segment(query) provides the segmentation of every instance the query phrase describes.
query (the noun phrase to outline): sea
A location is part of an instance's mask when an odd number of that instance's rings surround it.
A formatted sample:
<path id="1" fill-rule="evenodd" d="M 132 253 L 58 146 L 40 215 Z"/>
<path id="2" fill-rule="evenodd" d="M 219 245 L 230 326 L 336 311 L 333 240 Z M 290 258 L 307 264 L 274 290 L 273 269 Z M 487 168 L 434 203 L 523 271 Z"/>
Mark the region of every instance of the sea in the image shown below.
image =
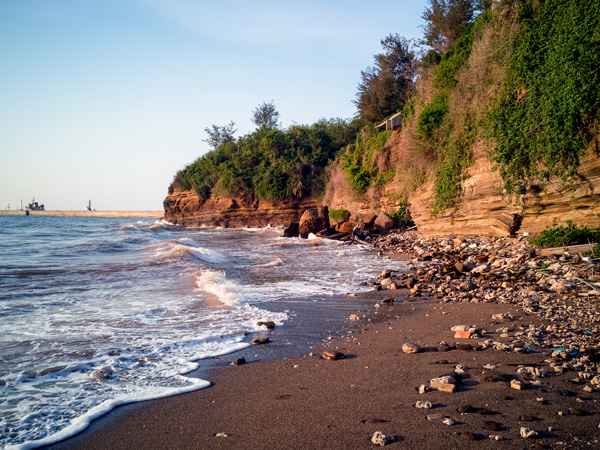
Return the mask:
<path id="1" fill-rule="evenodd" d="M 76 217 L 0 216 L 0 449 L 30 449 L 57 442 L 84 430 L 90 423 L 120 405 L 175 395 L 209 387 L 210 383 L 199 369 L 206 360 L 231 357 L 249 347 L 252 338 L 271 332 L 257 322 L 273 321 L 283 334 L 270 347 L 302 352 L 336 332 L 343 333 L 349 328 L 348 312 L 366 311 L 373 306 L 359 295 L 373 289 L 363 283 L 387 268 L 403 270 L 403 262 L 375 258 L 372 249 L 311 236 L 307 239 L 284 238 L 282 229 L 268 227 L 259 229 L 186 228 L 155 220 Z"/>

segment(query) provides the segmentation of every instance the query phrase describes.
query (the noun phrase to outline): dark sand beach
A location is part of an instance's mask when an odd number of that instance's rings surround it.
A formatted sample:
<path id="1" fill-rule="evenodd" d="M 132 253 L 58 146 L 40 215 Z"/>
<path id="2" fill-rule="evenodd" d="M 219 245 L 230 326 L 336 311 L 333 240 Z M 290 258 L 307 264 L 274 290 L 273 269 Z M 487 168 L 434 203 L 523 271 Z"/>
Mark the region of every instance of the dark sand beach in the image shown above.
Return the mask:
<path id="1" fill-rule="evenodd" d="M 467 298 L 446 302 L 439 296 L 411 296 L 407 289 L 366 294 L 365 300 L 374 308 L 355 312 L 362 317 L 357 321 L 347 319 L 348 327 L 338 330 L 336 339 L 313 336 L 321 347 L 305 348 L 301 356 L 290 358 L 289 343 L 295 337 L 282 327 L 264 333 L 271 337 L 272 343 L 203 362 L 201 373 L 214 384 L 206 390 L 119 408 L 77 436 L 49 447 L 54 450 L 90 449 L 221 449 L 349 449 L 374 448 L 371 438 L 377 430 L 388 436 L 390 448 L 421 449 L 524 449 L 534 448 L 573 449 L 600 448 L 600 394 L 591 379 L 598 375 L 595 364 L 587 356 L 578 362 L 552 358 L 552 349 L 533 346 L 517 352 L 514 343 L 533 334 L 538 337 L 553 326 L 550 320 L 526 307 L 499 299 L 480 302 Z M 456 392 L 447 392 L 429 388 L 431 379 L 451 374 L 456 380 Z M 457 324 L 477 328 L 477 334 L 469 339 L 456 337 L 451 328 Z M 342 352 L 345 358 L 333 361 L 322 358 L 322 351 Z M 408 354 L 401 349 L 404 343 L 414 343 L 421 347 L 420 353 Z M 231 361 L 244 356 L 248 364 L 231 367 Z M 585 334 L 584 330 L 571 330 L 563 336 Z M 517 379 L 522 382 L 522 389 L 516 389 L 510 382 Z M 393 292 L 396 303 L 382 303 Z M 417 402 L 424 402 L 428 408 L 416 408 Z M 588 344 L 595 345 L 597 338 L 593 335 Z M 352 301 L 342 314 L 352 311 Z M 426 392 L 418 393 L 421 385 L 427 386 Z M 505 342 L 510 349 L 498 350 Z M 495 345 L 480 345 L 487 340 Z"/>

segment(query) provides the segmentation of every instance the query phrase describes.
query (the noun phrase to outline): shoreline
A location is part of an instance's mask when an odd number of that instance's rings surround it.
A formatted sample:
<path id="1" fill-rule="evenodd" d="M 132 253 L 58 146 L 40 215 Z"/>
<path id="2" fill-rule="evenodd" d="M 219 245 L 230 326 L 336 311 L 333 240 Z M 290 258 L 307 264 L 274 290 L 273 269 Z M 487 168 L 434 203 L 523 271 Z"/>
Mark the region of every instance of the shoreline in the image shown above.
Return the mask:
<path id="1" fill-rule="evenodd" d="M 47 210 L 39 211 L 13 210 L 15 211 L 0 210 L 0 216 L 36 216 L 59 217 L 87 217 L 110 218 L 155 218 L 159 219 L 164 217 L 164 211 L 95 211 L 59 210 Z"/>
<path id="2" fill-rule="evenodd" d="M 600 443 L 600 399 L 597 389 L 585 390 L 594 373 L 582 366 L 579 371 L 563 370 L 549 348 L 533 347 L 527 351 L 513 351 L 513 343 L 553 322 L 525 306 L 496 298 L 480 302 L 466 296 L 453 301 L 419 293 L 427 289 L 417 283 L 410 292 L 403 290 L 402 300 L 394 305 L 412 310 L 411 314 L 386 317 L 381 324 L 370 325 L 324 343 L 323 348 L 295 358 L 257 359 L 237 368 L 228 364 L 242 355 L 238 352 L 210 361 L 204 367 L 212 384 L 209 388 L 182 395 L 120 407 L 94 423 L 83 433 L 46 448 L 57 450 L 92 448 L 103 449 L 146 448 L 374 448 L 370 440 L 376 430 L 393 437 L 395 448 L 530 448 L 592 448 Z M 445 374 L 453 374 L 459 380 L 455 393 L 431 390 L 419 395 L 418 388 Z M 460 324 L 475 326 L 479 334 L 469 339 L 456 338 L 450 328 Z M 321 350 L 342 351 L 347 357 L 336 362 L 320 358 Z M 402 353 L 402 343 L 417 343 L 423 350 L 415 354 Z M 521 436 L 522 428 L 533 430 L 538 436 L 526 439 Z M 510 386 L 513 379 L 521 379 L 525 388 L 519 391 Z M 417 401 L 430 401 L 431 409 L 414 408 Z M 458 349 L 457 343 L 480 347 L 480 351 Z M 438 352 L 439 343 L 447 343 L 450 351 Z M 446 416 L 457 422 L 451 426 L 441 423 Z M 471 412 L 458 412 L 459 407 L 471 405 Z M 494 340 L 494 345 L 480 346 L 481 341 Z M 378 312 L 393 305 L 381 303 Z M 433 286 L 443 286 L 443 281 L 434 281 Z M 383 289 L 383 296 L 391 290 Z"/>

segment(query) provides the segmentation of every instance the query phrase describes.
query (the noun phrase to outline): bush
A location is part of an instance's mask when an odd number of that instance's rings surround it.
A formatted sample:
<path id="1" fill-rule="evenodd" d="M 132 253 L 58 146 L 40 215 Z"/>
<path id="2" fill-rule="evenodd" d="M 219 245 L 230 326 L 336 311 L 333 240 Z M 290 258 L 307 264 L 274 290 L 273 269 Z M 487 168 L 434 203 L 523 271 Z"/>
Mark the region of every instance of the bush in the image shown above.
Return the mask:
<path id="1" fill-rule="evenodd" d="M 346 221 L 348 220 L 350 216 L 350 212 L 344 209 L 329 209 L 329 217 L 338 222 Z"/>
<path id="2" fill-rule="evenodd" d="M 579 227 L 570 220 L 566 221 L 566 226 L 558 225 L 555 219 L 552 227 L 548 226 L 537 236 L 528 241 L 532 244 L 541 247 L 559 247 L 573 245 L 592 243 L 600 243 L 600 230 L 592 230 L 584 226 Z"/>
<path id="3" fill-rule="evenodd" d="M 417 130 L 420 138 L 425 138 L 430 137 L 433 133 L 444 121 L 449 110 L 448 103 L 448 98 L 446 94 L 439 94 L 433 98 L 430 104 L 426 105 L 419 116 L 417 123 Z"/>
<path id="4" fill-rule="evenodd" d="M 400 224 L 403 224 L 409 227 L 415 225 L 410 214 L 407 203 L 402 200 L 398 206 L 398 210 L 389 215 L 390 217 Z"/>

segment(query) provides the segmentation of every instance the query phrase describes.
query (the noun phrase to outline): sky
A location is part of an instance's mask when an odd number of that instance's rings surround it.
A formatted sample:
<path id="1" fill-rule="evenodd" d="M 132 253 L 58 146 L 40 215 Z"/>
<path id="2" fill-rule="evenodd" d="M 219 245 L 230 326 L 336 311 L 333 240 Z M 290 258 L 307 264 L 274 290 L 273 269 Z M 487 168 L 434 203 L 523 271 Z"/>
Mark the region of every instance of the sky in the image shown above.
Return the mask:
<path id="1" fill-rule="evenodd" d="M 0 209 L 16 209 L 34 199 L 52 210 L 85 210 L 90 199 L 95 210 L 159 210 L 175 173 L 209 150 L 204 128 L 236 122 L 236 138 L 253 131 L 252 112 L 260 103 L 274 101 L 284 128 L 294 124 L 311 124 L 322 118 L 352 118 L 356 113 L 354 100 L 362 71 L 373 64 L 373 55 L 381 52 L 380 40 L 393 32 L 410 39 L 419 39 L 424 31 L 421 17 L 428 0 L 337 1 L 329 0 L 292 1 L 282 0 L 227 1 L 181 0 L 0 0 Z"/>

